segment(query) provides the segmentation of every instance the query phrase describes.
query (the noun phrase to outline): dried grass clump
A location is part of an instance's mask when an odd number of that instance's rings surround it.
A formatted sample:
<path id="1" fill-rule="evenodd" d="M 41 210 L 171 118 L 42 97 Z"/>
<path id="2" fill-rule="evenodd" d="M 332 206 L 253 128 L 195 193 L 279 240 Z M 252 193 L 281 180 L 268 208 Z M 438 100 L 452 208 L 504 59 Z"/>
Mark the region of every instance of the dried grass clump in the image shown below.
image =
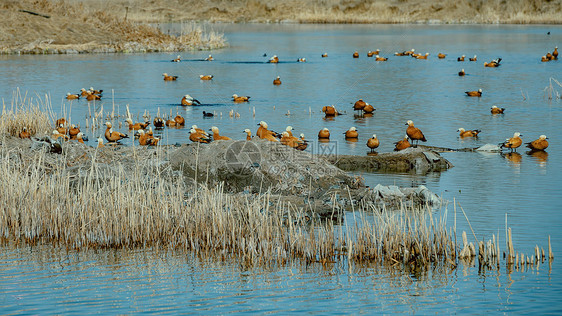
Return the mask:
<path id="1" fill-rule="evenodd" d="M 50 100 L 47 95 L 43 100 L 38 96 L 35 98 L 27 96 L 27 93 L 22 95 L 18 89 L 12 96 L 11 104 L 8 108 L 4 100 L 2 100 L 3 107 L 0 119 L 0 135 L 5 136 L 18 136 L 25 126 L 31 135 L 38 135 L 49 134 L 52 130 L 51 122 L 53 122 L 54 114 L 51 108 Z"/>
<path id="2" fill-rule="evenodd" d="M 208 34 L 195 28 L 194 33 L 182 38 L 164 33 L 157 28 L 141 22 L 136 22 L 129 20 L 124 16 L 115 16 L 116 12 L 109 10 L 106 3 L 96 9 L 91 5 L 79 2 L 39 0 L 23 0 L 19 1 L 7 1 L 0 12 L 0 53 L 39 54 L 104 52 L 144 52 L 177 51 L 219 48 L 228 46 L 223 34 L 219 34 L 212 31 Z M 28 13 L 40 14 L 40 16 Z"/>

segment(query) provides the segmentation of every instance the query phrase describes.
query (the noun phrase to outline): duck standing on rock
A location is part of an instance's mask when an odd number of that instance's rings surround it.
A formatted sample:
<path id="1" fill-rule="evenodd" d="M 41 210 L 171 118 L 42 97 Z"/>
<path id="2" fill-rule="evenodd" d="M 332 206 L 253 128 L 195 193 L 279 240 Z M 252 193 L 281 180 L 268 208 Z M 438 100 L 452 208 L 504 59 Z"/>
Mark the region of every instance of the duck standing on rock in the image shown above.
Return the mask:
<path id="1" fill-rule="evenodd" d="M 426 142 L 427 141 L 423 133 L 420 129 L 415 127 L 413 121 L 409 120 L 406 123 L 408 126 L 406 130 L 406 134 L 412 141 L 416 141 L 416 143 L 414 147 L 417 147 L 418 142 L 421 140 L 422 142 Z"/>
<path id="2" fill-rule="evenodd" d="M 395 143 L 395 147 L 394 151 L 400 151 L 405 149 L 411 147 L 411 145 L 408 140 L 408 135 L 405 135 L 403 139 Z"/>
<path id="3" fill-rule="evenodd" d="M 500 143 L 500 148 L 509 148 L 511 152 L 516 151 L 516 149 L 522 145 L 522 141 L 521 136 L 522 136 L 519 132 L 515 132 L 512 138 L 506 139 L 506 141 L 501 144 Z"/>

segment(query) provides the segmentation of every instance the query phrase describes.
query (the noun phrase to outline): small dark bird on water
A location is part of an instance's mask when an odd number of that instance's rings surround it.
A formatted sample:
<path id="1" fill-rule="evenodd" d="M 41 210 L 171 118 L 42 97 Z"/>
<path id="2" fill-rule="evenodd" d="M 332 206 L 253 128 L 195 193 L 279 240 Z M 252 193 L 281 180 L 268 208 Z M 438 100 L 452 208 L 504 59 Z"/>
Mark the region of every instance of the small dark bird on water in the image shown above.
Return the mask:
<path id="1" fill-rule="evenodd" d="M 263 57 L 267 57 L 267 54 L 265 53 L 264 52 Z"/>
<path id="2" fill-rule="evenodd" d="M 212 113 L 208 113 L 210 112 L 203 111 L 203 116 L 206 117 L 212 117 L 215 115 Z"/>
<path id="3" fill-rule="evenodd" d="M 548 30 L 547 35 L 550 35 L 550 31 L 549 32 Z"/>

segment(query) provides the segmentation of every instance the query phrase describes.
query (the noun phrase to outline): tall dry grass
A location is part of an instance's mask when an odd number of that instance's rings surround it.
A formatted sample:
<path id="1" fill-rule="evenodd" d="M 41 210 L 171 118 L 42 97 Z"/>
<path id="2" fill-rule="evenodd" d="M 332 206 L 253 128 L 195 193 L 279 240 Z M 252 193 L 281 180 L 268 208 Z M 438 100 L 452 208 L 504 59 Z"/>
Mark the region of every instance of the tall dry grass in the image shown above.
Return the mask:
<path id="1" fill-rule="evenodd" d="M 0 146 L 0 241 L 35 244 L 53 243 L 68 248 L 82 249 L 113 248 L 127 249 L 147 247 L 192 251 L 199 255 L 211 255 L 222 259 L 237 258 L 245 266 L 274 266 L 297 262 L 329 264 L 339 262 L 370 263 L 419 269 L 424 269 L 436 265 L 456 266 L 459 258 L 471 262 L 478 254 L 464 234 L 464 248 L 460 253 L 456 235 L 456 210 L 454 227 L 447 227 L 448 210 L 437 213 L 429 206 L 415 207 L 402 205 L 400 209 L 391 211 L 372 204 L 363 204 L 345 216 L 345 222 L 320 219 L 312 210 L 298 208 L 281 200 L 274 203 L 270 193 L 232 195 L 224 192 L 222 185 L 210 188 L 196 183 L 194 179 L 186 178 L 181 170 L 174 170 L 166 162 L 165 148 L 157 147 L 148 159 L 144 148 L 132 147 L 127 159 L 121 159 L 114 148 L 93 148 L 77 143 L 65 143 L 62 154 L 52 154 L 42 149 L 30 149 L 28 144 L 16 138 L 10 138 L 8 131 L 18 124 L 10 117 L 16 115 L 38 130 L 48 127 L 51 114 L 41 113 L 33 106 L 13 111 L 5 111 L 0 124 L 5 136 Z M 480 267 L 499 268 L 500 253 L 498 236 L 487 242 L 476 240 Z M 525 262 L 532 265 L 542 260 L 537 247 L 534 255 Z M 333 213 L 346 212 L 334 203 Z M 510 237 L 509 258 L 515 257 Z"/>
<path id="2" fill-rule="evenodd" d="M 38 95 L 34 97 L 30 96 L 26 93 L 21 93 L 18 88 L 12 95 L 12 99 L 9 106 L 3 98 L 2 103 L 2 113 L 0 117 L 0 136 L 18 136 L 25 126 L 32 135 L 43 134 L 41 135 L 49 134 L 53 130 L 51 122 L 54 122 L 54 113 L 51 106 L 51 101 L 48 95 L 42 98 Z"/>

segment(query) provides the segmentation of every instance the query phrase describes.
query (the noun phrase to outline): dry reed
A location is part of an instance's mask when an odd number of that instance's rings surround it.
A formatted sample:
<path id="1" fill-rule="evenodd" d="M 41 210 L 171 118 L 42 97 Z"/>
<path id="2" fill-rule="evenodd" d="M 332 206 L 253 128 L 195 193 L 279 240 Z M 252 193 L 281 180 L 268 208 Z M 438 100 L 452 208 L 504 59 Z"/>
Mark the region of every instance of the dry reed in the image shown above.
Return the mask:
<path id="1" fill-rule="evenodd" d="M 372 204 L 363 204 L 348 214 L 345 222 L 320 219 L 312 209 L 302 209 L 281 200 L 273 201 L 271 193 L 249 194 L 227 194 L 221 185 L 211 188 L 196 183 L 195 179 L 185 178 L 182 170 L 173 170 L 165 160 L 165 148 L 151 149 L 150 160 L 146 154 L 147 149 L 134 147 L 126 159 L 117 157 L 113 148 L 93 148 L 77 143 L 66 143 L 62 154 L 52 154 L 42 149 L 30 149 L 26 140 L 14 139 L 11 131 L 19 125 L 12 117 L 17 116 L 28 126 L 40 131 L 50 126 L 49 113 L 42 113 L 32 101 L 27 107 L 12 106 L 13 110 L 5 110 L 0 123 L 0 131 L 5 139 L 0 146 L 0 185 L 3 189 L 0 195 L 0 240 L 4 242 L 22 242 L 32 244 L 51 243 L 74 249 L 147 247 L 193 251 L 199 255 L 213 255 L 223 259 L 237 257 L 244 266 L 272 266 L 298 262 L 328 264 L 336 262 L 372 263 L 423 270 L 437 264 L 456 268 L 458 257 L 470 264 L 476 256 L 476 250 L 459 252 L 456 242 L 456 219 L 454 233 L 447 226 L 447 209 L 438 214 L 428 205 L 417 207 L 403 205 L 397 210 L 388 210 Z M 499 235 L 488 242 L 478 242 L 480 267 L 499 268 Z M 534 259 L 523 264 L 532 266 L 545 258 L 536 248 Z M 333 200 L 334 213 L 343 213 L 344 209 Z M 549 257 L 553 254 L 549 243 Z M 463 231 L 464 245 L 467 239 Z M 522 264 L 516 259 L 516 267 Z"/>
<path id="2" fill-rule="evenodd" d="M 17 136 L 25 126 L 31 135 L 41 134 L 50 134 L 53 128 L 51 127 L 54 120 L 54 114 L 51 107 L 50 97 L 47 94 L 43 99 L 39 96 L 33 97 L 28 96 L 27 93 L 22 94 L 18 88 L 12 95 L 10 106 L 7 106 L 4 98 L 2 101 L 2 114 L 0 118 L 0 135 L 5 136 Z"/>

